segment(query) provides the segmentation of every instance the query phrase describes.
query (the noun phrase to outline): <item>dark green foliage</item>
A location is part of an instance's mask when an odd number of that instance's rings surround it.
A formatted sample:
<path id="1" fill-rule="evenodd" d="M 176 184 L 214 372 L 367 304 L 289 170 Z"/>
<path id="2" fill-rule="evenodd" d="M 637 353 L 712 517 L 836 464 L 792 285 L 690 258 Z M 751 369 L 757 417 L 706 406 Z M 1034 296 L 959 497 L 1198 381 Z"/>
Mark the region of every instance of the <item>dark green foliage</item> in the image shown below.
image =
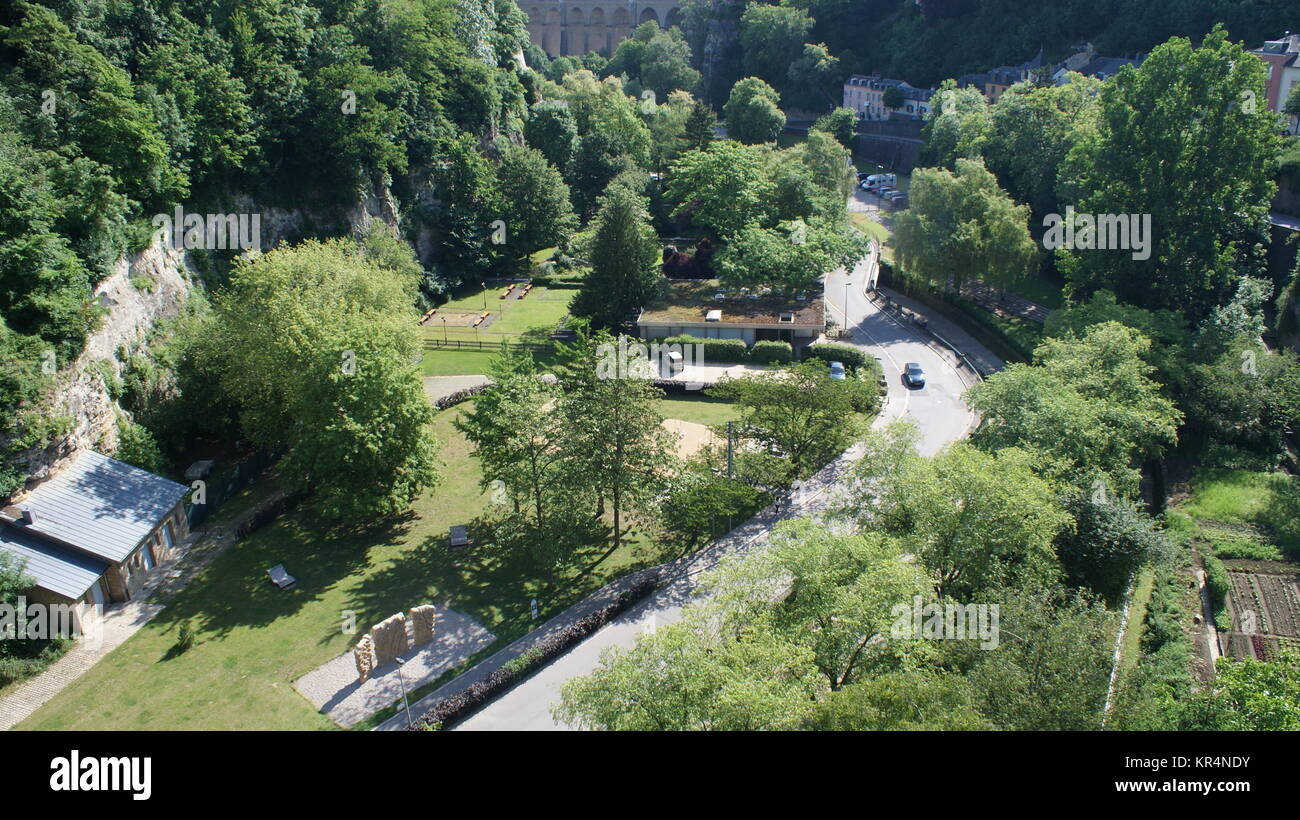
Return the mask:
<path id="1" fill-rule="evenodd" d="M 847 345 L 828 343 L 815 343 L 804 350 L 803 357 L 820 359 L 827 362 L 834 361 L 840 361 L 848 368 L 854 369 L 864 366 L 870 357 L 861 349 Z"/>
<path id="2" fill-rule="evenodd" d="M 1122 598 L 1133 572 L 1140 566 L 1168 549 L 1167 541 L 1154 522 L 1131 502 L 1101 493 L 1094 495 L 1073 492 L 1066 502 L 1066 509 L 1075 517 L 1075 528 L 1062 533 L 1057 542 L 1058 554 L 1071 585 L 1088 588 L 1112 604 L 1118 603 Z"/>
<path id="3" fill-rule="evenodd" d="M 758 363 L 770 363 L 785 364 L 793 360 L 793 351 L 790 343 L 782 341 L 759 340 L 751 348 L 749 354 L 751 360 Z"/>
<path id="4" fill-rule="evenodd" d="M 702 354 L 706 362 L 744 362 L 749 360 L 748 350 L 743 340 L 739 339 L 707 339 L 684 334 L 664 339 L 665 344 L 696 345 L 702 346 Z"/>

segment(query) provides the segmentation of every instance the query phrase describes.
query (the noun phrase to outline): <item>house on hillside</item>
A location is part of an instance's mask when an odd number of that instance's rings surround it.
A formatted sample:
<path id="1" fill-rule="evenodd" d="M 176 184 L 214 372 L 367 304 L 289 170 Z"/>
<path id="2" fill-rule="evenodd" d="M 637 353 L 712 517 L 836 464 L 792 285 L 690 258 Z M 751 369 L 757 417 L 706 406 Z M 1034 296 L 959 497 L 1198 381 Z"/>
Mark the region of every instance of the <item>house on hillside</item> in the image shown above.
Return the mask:
<path id="1" fill-rule="evenodd" d="M 931 111 L 930 102 L 935 90 L 915 87 L 904 81 L 877 76 L 852 75 L 845 82 L 843 88 L 843 107 L 853 110 L 862 119 L 874 121 L 886 120 L 893 116 L 906 116 L 916 119 L 925 119 Z M 897 88 L 904 103 L 900 107 L 891 109 L 884 105 L 884 93 L 891 87 Z"/>
<path id="2" fill-rule="evenodd" d="M 1097 54 L 1093 46 L 1089 43 L 1083 45 L 1080 51 L 1069 57 L 1058 66 L 1052 76 L 1054 85 L 1064 85 L 1070 81 L 1070 73 L 1075 73 L 1105 81 L 1115 77 L 1124 66 L 1140 67 L 1146 56 L 1143 52 L 1131 57 L 1107 57 Z"/>
<path id="3" fill-rule="evenodd" d="M 146 579 L 157 566 L 176 557 L 179 545 L 189 535 L 183 500 L 191 488 L 101 454 L 83 451 L 51 478 L 13 500 L 13 505 L 0 510 L 0 549 L 24 561 L 26 573 L 37 582 L 26 598 L 38 603 L 91 606 L 130 601 L 138 595 Z"/>
<path id="4" fill-rule="evenodd" d="M 1281 39 L 1266 42 L 1261 48 L 1251 51 L 1265 63 L 1268 69 L 1268 76 L 1265 88 L 1267 108 L 1280 114 L 1294 90 L 1300 86 L 1300 35 L 1287 32 Z M 1289 116 L 1287 125 L 1290 134 L 1300 133 L 1300 119 Z"/>
<path id="5" fill-rule="evenodd" d="M 824 301 L 821 292 L 791 297 L 775 294 L 723 288 L 717 280 L 670 280 L 664 299 L 642 309 L 636 322 L 641 339 L 660 339 L 684 334 L 700 338 L 725 339 L 741 339 L 748 345 L 764 340 L 789 342 L 796 348 L 816 341 L 826 330 Z"/>

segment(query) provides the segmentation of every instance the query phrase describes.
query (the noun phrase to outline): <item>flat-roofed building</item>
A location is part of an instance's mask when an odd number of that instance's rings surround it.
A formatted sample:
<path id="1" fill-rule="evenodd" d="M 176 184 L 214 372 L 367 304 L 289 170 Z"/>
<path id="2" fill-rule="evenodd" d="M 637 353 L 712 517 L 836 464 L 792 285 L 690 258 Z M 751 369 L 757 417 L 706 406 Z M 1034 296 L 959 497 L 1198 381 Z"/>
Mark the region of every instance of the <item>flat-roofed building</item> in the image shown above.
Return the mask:
<path id="1" fill-rule="evenodd" d="M 811 343 L 824 334 L 826 325 L 824 301 L 821 292 L 792 296 L 724 288 L 717 280 L 670 280 L 664 297 L 656 303 L 643 307 L 637 320 L 638 333 L 642 339 L 660 339 L 684 334 L 700 338 L 741 339 L 748 345 L 765 340 L 786 341 L 797 347 Z"/>

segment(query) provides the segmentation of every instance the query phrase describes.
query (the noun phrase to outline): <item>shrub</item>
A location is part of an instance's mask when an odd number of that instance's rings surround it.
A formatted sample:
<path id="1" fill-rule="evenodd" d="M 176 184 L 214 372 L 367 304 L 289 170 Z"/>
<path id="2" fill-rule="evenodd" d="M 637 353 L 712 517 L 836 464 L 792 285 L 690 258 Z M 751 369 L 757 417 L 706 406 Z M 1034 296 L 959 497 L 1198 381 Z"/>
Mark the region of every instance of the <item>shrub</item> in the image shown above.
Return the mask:
<path id="1" fill-rule="evenodd" d="M 591 634 L 655 589 L 660 581 L 656 572 L 650 574 L 610 603 L 560 630 L 494 671 L 485 678 L 472 684 L 460 692 L 443 699 L 410 728 L 417 731 L 431 731 L 450 726 L 486 704 L 520 681 L 534 668 L 566 651 L 575 644 Z"/>
<path id="2" fill-rule="evenodd" d="M 1218 557 L 1207 554 L 1204 558 L 1204 566 L 1206 573 L 1206 583 L 1215 616 L 1216 625 L 1220 623 L 1220 614 L 1226 615 L 1225 609 L 1228 595 L 1231 587 L 1231 582 L 1226 567 Z"/>
<path id="3" fill-rule="evenodd" d="M 702 346 L 705 362 L 744 362 L 748 360 L 748 351 L 743 339 L 706 339 L 683 334 L 665 339 L 663 343 L 672 344 L 693 344 Z"/>
<path id="4" fill-rule="evenodd" d="M 176 645 L 176 650 L 178 654 L 186 651 L 192 647 L 195 640 L 195 633 L 190 620 L 186 619 L 179 625 L 178 637 Z"/>
<path id="5" fill-rule="evenodd" d="M 819 343 L 809 346 L 804 353 L 804 359 L 815 358 L 825 361 L 840 361 L 848 368 L 856 369 L 867 364 L 869 357 L 865 352 L 857 348 L 846 345 L 830 343 Z"/>
<path id="6" fill-rule="evenodd" d="M 443 410 L 468 400 L 477 396 L 493 385 L 486 383 L 472 387 L 460 390 L 436 400 L 434 404 L 437 410 Z"/>
<path id="7" fill-rule="evenodd" d="M 770 363 L 785 364 L 793 361 L 793 347 L 786 341 L 757 341 L 750 350 L 749 354 L 752 361 L 765 364 Z"/>

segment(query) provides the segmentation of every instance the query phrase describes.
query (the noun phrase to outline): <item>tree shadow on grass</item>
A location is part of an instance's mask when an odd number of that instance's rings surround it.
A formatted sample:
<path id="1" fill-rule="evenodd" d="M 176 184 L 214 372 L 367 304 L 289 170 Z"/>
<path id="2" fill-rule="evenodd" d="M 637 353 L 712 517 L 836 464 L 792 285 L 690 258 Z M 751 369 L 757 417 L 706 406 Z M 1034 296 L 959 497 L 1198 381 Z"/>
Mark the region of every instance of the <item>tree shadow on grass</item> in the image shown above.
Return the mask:
<path id="1" fill-rule="evenodd" d="M 399 541 L 409 529 L 415 516 L 409 513 L 368 529 L 321 529 L 310 508 L 304 506 L 237 541 L 207 567 L 156 616 L 166 629 L 185 619 L 193 619 L 196 630 L 208 637 L 223 637 L 236 627 L 263 627 L 281 618 L 293 616 L 344 579 L 364 571 L 369 561 L 369 547 Z M 281 589 L 270 581 L 266 570 L 280 563 L 298 582 L 290 589 Z"/>
<path id="2" fill-rule="evenodd" d="M 629 573 L 662 560 L 661 550 L 645 543 L 633 551 L 633 562 L 620 564 L 613 575 L 606 564 L 590 567 L 609 547 L 601 542 L 575 552 L 571 571 L 548 586 L 530 558 L 520 551 L 507 551 L 481 536 L 465 547 L 451 547 L 445 537 L 427 537 L 418 548 L 406 551 L 390 566 L 368 575 L 355 590 L 348 607 L 358 612 L 358 632 L 366 632 L 369 627 L 390 615 L 424 603 L 437 603 L 472 617 L 500 638 L 512 639 L 578 601 L 618 575 Z M 540 612 L 535 623 L 532 617 L 531 600 L 537 598 Z"/>

